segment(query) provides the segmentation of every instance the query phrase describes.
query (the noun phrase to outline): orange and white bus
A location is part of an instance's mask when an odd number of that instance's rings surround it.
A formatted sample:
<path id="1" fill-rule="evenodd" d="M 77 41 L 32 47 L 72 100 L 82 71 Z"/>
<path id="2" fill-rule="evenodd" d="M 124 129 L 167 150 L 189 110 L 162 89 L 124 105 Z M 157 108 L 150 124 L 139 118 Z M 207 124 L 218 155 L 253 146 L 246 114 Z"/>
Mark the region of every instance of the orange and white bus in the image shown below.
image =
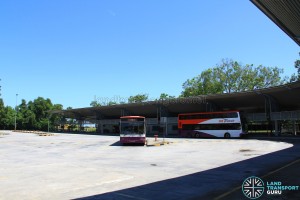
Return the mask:
<path id="1" fill-rule="evenodd" d="M 124 116 L 120 118 L 120 142 L 123 144 L 145 144 L 146 140 L 146 130 L 145 117 L 141 116 Z"/>
<path id="2" fill-rule="evenodd" d="M 239 111 L 224 111 L 220 112 L 215 112 L 193 113 L 178 114 L 178 125 L 179 135 L 183 137 L 222 137 L 226 138 L 235 137 L 241 137 L 243 133 L 240 115 Z"/>

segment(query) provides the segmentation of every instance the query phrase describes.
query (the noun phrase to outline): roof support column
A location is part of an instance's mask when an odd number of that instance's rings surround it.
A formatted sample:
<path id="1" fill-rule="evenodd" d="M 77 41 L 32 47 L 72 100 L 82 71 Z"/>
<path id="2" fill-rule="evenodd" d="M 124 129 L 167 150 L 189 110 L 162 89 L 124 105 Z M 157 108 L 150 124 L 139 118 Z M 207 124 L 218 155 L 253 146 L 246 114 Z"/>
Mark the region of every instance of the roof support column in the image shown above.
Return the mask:
<path id="1" fill-rule="evenodd" d="M 99 133 L 103 133 L 103 125 L 101 121 L 103 119 L 105 119 L 105 117 L 102 113 L 98 111 L 94 111 L 95 117 L 96 117 L 95 121 L 92 122 L 96 124 L 97 124 L 96 127 L 96 132 Z"/>
<path id="2" fill-rule="evenodd" d="M 121 116 L 128 116 L 132 115 L 132 113 L 126 109 L 124 108 L 122 108 L 121 111 Z"/>
<path id="3" fill-rule="evenodd" d="M 168 121 L 167 117 L 169 116 L 169 112 L 167 108 L 166 107 L 162 105 L 158 105 L 157 110 L 157 118 L 158 126 L 163 125 L 161 126 L 165 126 L 163 132 L 163 142 L 165 139 L 166 135 L 168 135 L 168 126 L 167 119 Z M 160 119 L 163 117 L 163 120 Z"/>
<path id="4" fill-rule="evenodd" d="M 275 135 L 278 136 L 279 134 L 278 124 L 278 120 L 275 120 Z"/>
<path id="5" fill-rule="evenodd" d="M 265 112 L 266 118 L 268 122 L 268 125 L 270 132 L 271 135 L 273 130 L 272 117 L 272 112 L 275 112 L 279 110 L 279 105 L 277 101 L 270 95 L 267 94 L 257 93 L 263 95 L 265 100 Z M 275 129 L 275 134 L 278 134 L 278 127 L 275 126 L 278 126 L 276 119 L 275 121 L 274 127 Z"/>
<path id="6" fill-rule="evenodd" d="M 297 135 L 296 122 L 296 120 L 293 120 L 293 130 L 295 137 Z"/>
<path id="7" fill-rule="evenodd" d="M 211 102 L 205 102 L 205 111 L 208 112 L 212 112 L 217 110 L 217 105 Z"/>
<path id="8" fill-rule="evenodd" d="M 83 119 L 79 119 L 78 121 L 79 127 L 79 132 L 82 132 L 83 128 L 84 120 Z"/>

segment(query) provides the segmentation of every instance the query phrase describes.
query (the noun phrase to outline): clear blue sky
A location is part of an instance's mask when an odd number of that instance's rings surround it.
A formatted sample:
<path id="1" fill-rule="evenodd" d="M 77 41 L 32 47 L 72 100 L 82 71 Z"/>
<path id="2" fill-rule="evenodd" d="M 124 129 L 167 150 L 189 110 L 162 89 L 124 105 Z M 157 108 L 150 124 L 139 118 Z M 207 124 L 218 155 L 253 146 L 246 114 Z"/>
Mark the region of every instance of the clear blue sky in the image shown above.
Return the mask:
<path id="1" fill-rule="evenodd" d="M 188 0 L 61 0 L 0 0 L 0 74 L 2 90 L 2 96 L 6 105 L 15 106 L 17 92 L 19 104 L 21 99 L 32 100 L 40 96 L 51 99 L 55 103 L 60 103 L 67 107 L 88 107 L 94 97 L 112 98 L 116 96 L 123 98 L 140 93 L 147 93 L 150 98 L 158 97 L 162 92 L 177 96 L 182 92 L 182 83 L 186 80 L 200 74 L 202 70 L 215 66 L 223 58 L 231 58 L 245 64 L 285 67 L 285 75 L 289 75 L 295 72 L 293 64 L 298 57 L 299 46 L 282 31 L 248 0 Z"/>

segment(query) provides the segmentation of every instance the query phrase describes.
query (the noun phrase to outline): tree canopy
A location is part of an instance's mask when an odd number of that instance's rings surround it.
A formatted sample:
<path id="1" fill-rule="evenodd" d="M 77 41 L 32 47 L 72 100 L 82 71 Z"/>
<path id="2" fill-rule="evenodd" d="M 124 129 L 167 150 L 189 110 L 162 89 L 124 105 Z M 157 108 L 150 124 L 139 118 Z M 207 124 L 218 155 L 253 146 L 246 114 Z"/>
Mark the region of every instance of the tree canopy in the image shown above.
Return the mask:
<path id="1" fill-rule="evenodd" d="M 27 130 L 42 130 L 46 131 L 48 128 L 48 121 L 52 129 L 53 125 L 61 120 L 61 116 L 57 115 L 52 115 L 48 112 L 51 110 L 62 110 L 63 106 L 60 104 L 53 104 L 49 98 L 45 99 L 41 97 L 39 97 L 32 101 L 26 102 L 26 100 L 22 99 L 20 104 L 14 110 L 12 107 L 8 106 L 5 107 L 2 99 L 0 99 L 0 129 L 14 129 L 15 117 L 17 124 L 17 129 L 22 130 L 22 129 Z"/>
<path id="2" fill-rule="evenodd" d="M 299 81 L 300 79 L 300 60 L 298 59 L 297 59 L 294 64 L 294 66 L 296 69 L 297 70 L 297 74 L 294 73 L 294 75 L 293 73 L 290 79 L 290 82 Z M 300 57 L 300 52 L 299 55 Z"/>
<path id="3" fill-rule="evenodd" d="M 172 96 L 166 93 L 161 93 L 160 96 L 161 97 L 157 100 L 165 100 L 177 98 L 174 96 Z"/>
<path id="4" fill-rule="evenodd" d="M 94 100 L 92 102 L 91 100 L 90 106 L 93 107 L 100 107 L 101 105 L 98 101 Z"/>
<path id="5" fill-rule="evenodd" d="M 134 96 L 130 96 L 128 99 L 128 103 L 139 103 L 144 102 L 148 100 L 148 95 L 146 94 L 138 94 Z"/>
<path id="6" fill-rule="evenodd" d="M 236 61 L 230 60 L 222 60 L 222 62 L 216 66 L 208 69 L 204 71 L 199 75 L 183 83 L 183 87 L 182 96 L 186 97 L 191 96 L 214 94 L 228 93 L 245 91 L 258 89 L 265 88 L 282 84 L 286 82 L 286 79 L 282 79 L 280 75 L 283 73 L 283 69 L 276 67 L 268 67 L 260 65 L 256 67 L 252 65 L 242 65 Z"/>
<path id="7" fill-rule="evenodd" d="M 98 101 L 94 100 L 92 102 L 91 100 L 90 106 L 93 107 L 108 106 L 117 105 L 118 103 L 114 101 L 105 102 L 99 103 Z M 122 103 L 121 101 L 120 103 Z"/>

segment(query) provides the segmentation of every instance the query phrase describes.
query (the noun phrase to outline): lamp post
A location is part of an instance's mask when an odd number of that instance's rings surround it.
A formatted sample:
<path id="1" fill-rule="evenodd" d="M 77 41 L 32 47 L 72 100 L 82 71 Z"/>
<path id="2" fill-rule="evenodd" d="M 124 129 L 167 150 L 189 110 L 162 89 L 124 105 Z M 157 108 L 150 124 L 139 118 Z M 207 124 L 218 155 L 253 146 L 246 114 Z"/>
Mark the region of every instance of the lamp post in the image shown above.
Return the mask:
<path id="1" fill-rule="evenodd" d="M 18 113 L 17 108 L 17 102 L 18 94 L 16 94 L 16 100 L 15 113 L 15 126 L 14 130 L 18 129 L 17 128 L 17 111 Z"/>

